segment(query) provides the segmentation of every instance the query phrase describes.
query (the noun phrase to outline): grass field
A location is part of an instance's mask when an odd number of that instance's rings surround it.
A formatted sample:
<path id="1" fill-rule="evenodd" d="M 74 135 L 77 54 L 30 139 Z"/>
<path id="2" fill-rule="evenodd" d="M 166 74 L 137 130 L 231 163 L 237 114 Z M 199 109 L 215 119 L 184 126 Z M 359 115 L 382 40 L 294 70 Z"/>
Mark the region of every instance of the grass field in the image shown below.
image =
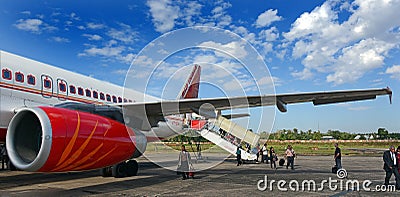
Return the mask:
<path id="1" fill-rule="evenodd" d="M 382 155 L 383 151 L 388 149 L 390 145 L 394 145 L 396 147 L 400 145 L 400 141 L 363 141 L 359 140 L 359 141 L 350 140 L 348 141 L 267 141 L 268 147 L 274 147 L 275 151 L 279 154 L 279 152 L 282 156 L 288 144 L 291 144 L 298 155 L 333 155 L 335 150 L 334 143 L 338 142 L 342 152 L 342 155 L 353 156 L 351 155 L 362 156 L 375 156 Z"/>
<path id="2" fill-rule="evenodd" d="M 383 151 L 388 149 L 390 145 L 394 145 L 395 147 L 400 146 L 400 140 L 390 141 L 386 140 L 380 141 L 376 140 L 372 141 L 353 140 L 345 141 L 309 141 L 299 140 L 279 141 L 276 140 L 272 141 L 267 141 L 268 148 L 273 147 L 278 155 L 283 156 L 286 149 L 287 145 L 291 144 L 297 155 L 333 155 L 335 148 L 333 143 L 338 142 L 344 156 L 378 156 L 382 155 Z M 211 143 L 203 143 L 200 148 L 204 151 L 208 150 L 212 152 L 217 151 L 221 151 L 220 148 Z M 167 147 L 172 150 L 180 150 L 181 143 L 168 143 L 167 146 L 158 146 L 161 147 Z M 190 145 L 186 144 L 186 149 L 191 152 L 196 149 L 196 147 L 193 143 L 193 150 Z M 155 149 L 153 144 L 151 147 L 146 150 L 151 151 Z M 264 144 L 265 140 L 261 140 L 259 144 Z"/>

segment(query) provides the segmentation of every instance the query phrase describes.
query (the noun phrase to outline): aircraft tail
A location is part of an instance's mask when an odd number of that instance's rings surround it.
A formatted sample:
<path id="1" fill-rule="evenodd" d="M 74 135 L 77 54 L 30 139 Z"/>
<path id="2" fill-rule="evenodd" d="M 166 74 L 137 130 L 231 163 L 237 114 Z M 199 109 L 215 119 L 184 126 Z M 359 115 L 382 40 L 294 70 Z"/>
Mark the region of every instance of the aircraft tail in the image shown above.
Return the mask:
<path id="1" fill-rule="evenodd" d="M 195 64 L 190 74 L 180 92 L 178 96 L 178 100 L 179 99 L 198 98 L 199 87 L 200 81 L 200 77 L 201 69 L 200 65 Z"/>

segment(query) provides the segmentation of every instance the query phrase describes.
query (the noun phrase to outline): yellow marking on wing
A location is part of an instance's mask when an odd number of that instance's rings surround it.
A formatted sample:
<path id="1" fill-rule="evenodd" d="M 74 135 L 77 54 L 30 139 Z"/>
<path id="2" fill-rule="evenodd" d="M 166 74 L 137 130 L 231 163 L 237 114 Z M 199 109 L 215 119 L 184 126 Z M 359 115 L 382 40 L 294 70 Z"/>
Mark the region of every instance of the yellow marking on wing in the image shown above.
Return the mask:
<path id="1" fill-rule="evenodd" d="M 98 125 L 98 121 L 97 121 L 95 126 L 91 132 L 91 134 L 89 136 L 76 152 L 74 152 L 68 160 L 67 160 L 61 165 L 54 169 L 56 171 L 60 169 L 64 168 L 69 165 L 73 163 L 76 159 L 78 159 L 81 154 L 88 144 L 92 138 L 96 130 Z"/>
<path id="2" fill-rule="evenodd" d="M 78 112 L 77 113 L 77 118 L 78 120 L 74 135 L 73 136 L 71 140 L 69 142 L 67 146 L 63 152 L 63 153 L 59 161 L 56 166 L 58 166 L 62 163 L 64 162 L 67 157 L 71 152 L 74 145 L 78 136 L 79 131 L 80 127 L 80 116 Z"/>

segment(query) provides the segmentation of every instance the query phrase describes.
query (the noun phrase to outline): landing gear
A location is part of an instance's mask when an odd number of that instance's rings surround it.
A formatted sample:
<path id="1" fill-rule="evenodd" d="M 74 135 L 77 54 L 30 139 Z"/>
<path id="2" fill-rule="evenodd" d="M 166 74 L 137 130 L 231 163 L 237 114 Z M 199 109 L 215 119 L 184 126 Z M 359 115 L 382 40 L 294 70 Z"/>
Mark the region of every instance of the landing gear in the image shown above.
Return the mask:
<path id="1" fill-rule="evenodd" d="M 12 160 L 8 160 L 8 162 L 7 167 L 10 169 L 8 170 L 14 171 L 18 170 L 11 161 Z"/>
<path id="2" fill-rule="evenodd" d="M 133 176 L 136 176 L 138 172 L 138 165 L 137 161 L 133 160 L 127 160 L 129 161 L 122 162 L 109 167 L 103 168 L 100 171 L 101 175 L 104 177 L 112 177 L 110 176 L 117 178 Z"/>
<path id="3" fill-rule="evenodd" d="M 112 167 L 106 167 L 101 169 L 100 170 L 100 174 L 104 177 L 111 177 L 112 175 Z"/>
<path id="4" fill-rule="evenodd" d="M 136 176 L 138 172 L 138 164 L 136 160 L 129 160 L 126 164 L 127 166 L 126 171 L 128 176 Z"/>

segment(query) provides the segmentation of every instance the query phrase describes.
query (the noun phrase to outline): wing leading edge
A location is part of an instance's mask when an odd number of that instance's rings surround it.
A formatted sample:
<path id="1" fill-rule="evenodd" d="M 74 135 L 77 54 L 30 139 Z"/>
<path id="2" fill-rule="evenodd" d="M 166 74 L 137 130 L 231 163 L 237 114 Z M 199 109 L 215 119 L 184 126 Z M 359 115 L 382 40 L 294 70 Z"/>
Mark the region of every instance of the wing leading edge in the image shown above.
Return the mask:
<path id="1" fill-rule="evenodd" d="M 283 94 L 273 95 L 248 96 L 225 98 L 198 98 L 179 100 L 167 100 L 151 102 L 135 103 L 130 103 L 119 105 L 123 108 L 125 116 L 128 116 L 132 120 L 136 120 L 127 125 L 136 128 L 142 128 L 146 118 L 151 126 L 156 126 L 157 122 L 164 119 L 162 118 L 168 115 L 190 113 L 194 112 L 203 115 L 207 116 L 207 113 L 216 110 L 222 110 L 240 108 L 276 105 L 281 112 L 287 112 L 287 104 L 293 104 L 298 103 L 311 102 L 315 105 L 331 104 L 336 103 L 374 99 L 380 95 L 389 95 L 390 101 L 391 102 L 392 91 L 388 88 L 377 89 L 355 90 L 339 91 L 304 93 Z"/>

